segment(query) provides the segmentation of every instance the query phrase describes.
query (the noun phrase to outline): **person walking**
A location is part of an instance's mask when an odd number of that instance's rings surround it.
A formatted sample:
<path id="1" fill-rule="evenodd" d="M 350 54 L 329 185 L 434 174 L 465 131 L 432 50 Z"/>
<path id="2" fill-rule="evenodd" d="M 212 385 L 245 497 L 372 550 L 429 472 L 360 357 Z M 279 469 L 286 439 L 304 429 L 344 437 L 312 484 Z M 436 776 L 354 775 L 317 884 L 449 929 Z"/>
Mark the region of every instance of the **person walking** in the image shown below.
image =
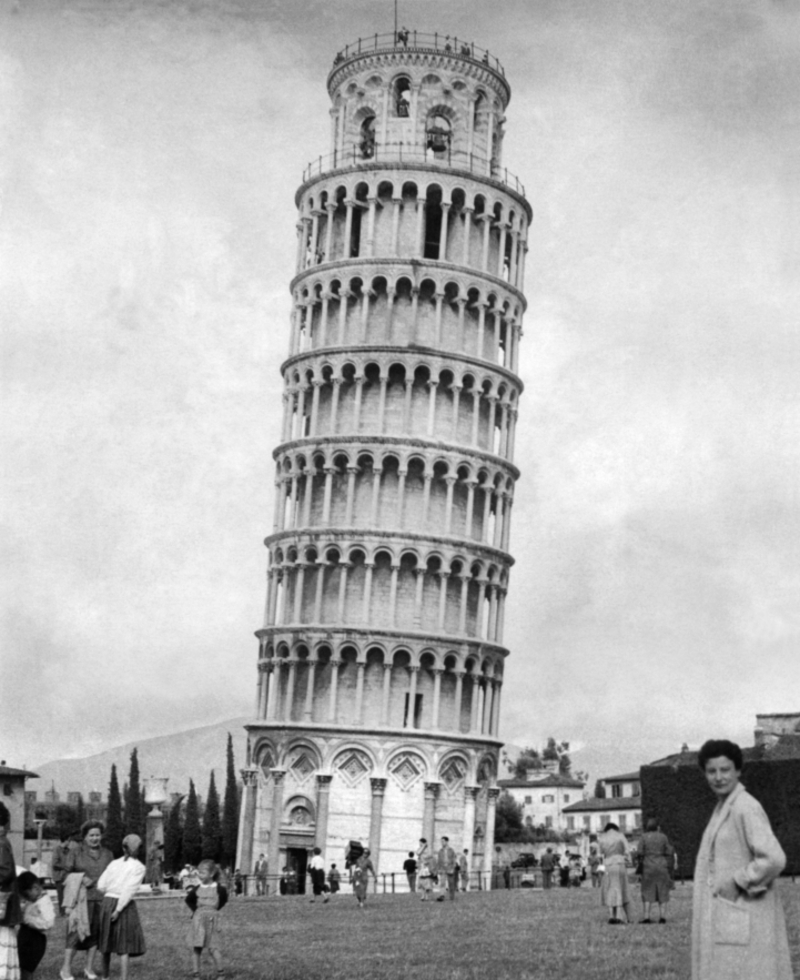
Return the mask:
<path id="1" fill-rule="evenodd" d="M 457 869 L 457 857 L 454 850 L 450 845 L 448 836 L 442 836 L 440 848 L 437 857 L 437 871 L 442 885 L 446 884 L 447 892 L 451 901 L 455 900 Z M 438 900 L 444 900 L 443 893 Z"/>
<path id="2" fill-rule="evenodd" d="M 643 905 L 643 918 L 640 923 L 648 924 L 656 920 L 653 915 L 653 907 L 657 906 L 657 920 L 661 925 L 666 923 L 665 913 L 672 886 L 670 871 L 673 858 L 671 845 L 666 835 L 660 831 L 657 820 L 649 817 L 637 850 L 637 865 L 641 870 L 641 894 Z"/>
<path id="3" fill-rule="evenodd" d="M 739 782 L 744 761 L 740 747 L 729 740 L 709 740 L 700 749 L 698 763 L 717 802 L 701 841 L 694 872 L 692 922 L 692 980 L 793 980 L 784 910 L 774 884 L 786 864 L 786 856 L 761 805 Z"/>
<path id="4" fill-rule="evenodd" d="M 362 854 L 357 858 L 352 866 L 352 873 L 353 891 L 358 902 L 358 906 L 363 909 L 366 902 L 368 886 L 368 875 L 371 871 L 373 877 L 377 877 L 375 870 L 370 858 L 370 852 L 369 848 L 365 848 Z"/>
<path id="5" fill-rule="evenodd" d="M 403 865 L 403 869 L 406 875 L 409 887 L 409 892 L 413 894 L 416 890 L 417 866 L 417 862 L 414 856 L 414 852 L 408 852 L 408 856 Z"/>
<path id="6" fill-rule="evenodd" d="M 319 895 L 323 895 L 323 904 L 328 901 L 329 896 L 325 891 L 325 869 L 324 860 L 321 855 L 321 847 L 314 847 L 313 854 L 308 866 L 308 871 L 311 879 L 312 889 L 312 896 L 310 900 L 313 903 Z"/>

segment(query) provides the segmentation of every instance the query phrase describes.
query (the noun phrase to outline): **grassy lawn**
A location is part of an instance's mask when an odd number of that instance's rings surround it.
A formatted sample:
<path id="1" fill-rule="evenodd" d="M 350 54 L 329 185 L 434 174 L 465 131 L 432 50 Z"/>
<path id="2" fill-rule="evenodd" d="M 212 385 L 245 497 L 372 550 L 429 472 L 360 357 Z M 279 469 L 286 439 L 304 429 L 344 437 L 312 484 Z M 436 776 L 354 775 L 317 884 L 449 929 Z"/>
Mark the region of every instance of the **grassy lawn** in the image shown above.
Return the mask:
<path id="1" fill-rule="evenodd" d="M 689 980 L 690 884 L 674 890 L 667 925 L 611 926 L 592 889 L 519 890 L 460 894 L 456 902 L 422 904 L 416 895 L 371 896 L 362 912 L 351 895 L 338 895 L 327 904 L 311 904 L 305 896 L 237 900 L 224 909 L 224 952 L 228 976 L 244 980 L 430 980 L 526 980 L 539 977 L 555 980 Z M 172 980 L 190 973 L 190 956 L 185 944 L 189 913 L 180 899 L 152 899 L 138 902 L 149 950 L 144 958 L 132 961 L 131 980 Z M 800 975 L 800 885 L 785 881 L 780 886 L 787 912 L 796 975 Z M 36 976 L 57 977 L 63 946 L 59 922 Z M 82 976 L 84 958 L 76 954 L 75 977 Z M 210 961 L 204 963 L 204 977 L 214 976 Z M 638 900 L 632 907 L 635 919 L 641 918 Z M 112 975 L 119 975 L 116 960 L 112 961 Z"/>

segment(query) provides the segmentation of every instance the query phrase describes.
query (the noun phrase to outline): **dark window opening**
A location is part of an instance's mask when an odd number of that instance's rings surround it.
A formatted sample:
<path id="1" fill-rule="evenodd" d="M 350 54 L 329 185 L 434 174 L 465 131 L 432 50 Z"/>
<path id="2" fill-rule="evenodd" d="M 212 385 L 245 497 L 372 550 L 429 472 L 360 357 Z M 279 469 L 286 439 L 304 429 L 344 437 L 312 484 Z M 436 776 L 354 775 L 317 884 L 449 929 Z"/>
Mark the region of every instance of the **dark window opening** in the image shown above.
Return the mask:
<path id="1" fill-rule="evenodd" d="M 424 258 L 433 259 L 439 259 L 439 251 L 442 222 L 442 209 L 440 203 L 428 201 L 426 209 Z"/>
<path id="2" fill-rule="evenodd" d="M 375 155 L 376 142 L 375 131 L 375 116 L 370 116 L 363 121 L 361 127 L 361 139 L 359 147 L 362 158 L 369 159 Z"/>
<path id="3" fill-rule="evenodd" d="M 352 214 L 350 246 L 349 257 L 358 257 L 360 250 L 361 223 L 362 219 L 362 211 L 358 206 L 354 206 Z"/>

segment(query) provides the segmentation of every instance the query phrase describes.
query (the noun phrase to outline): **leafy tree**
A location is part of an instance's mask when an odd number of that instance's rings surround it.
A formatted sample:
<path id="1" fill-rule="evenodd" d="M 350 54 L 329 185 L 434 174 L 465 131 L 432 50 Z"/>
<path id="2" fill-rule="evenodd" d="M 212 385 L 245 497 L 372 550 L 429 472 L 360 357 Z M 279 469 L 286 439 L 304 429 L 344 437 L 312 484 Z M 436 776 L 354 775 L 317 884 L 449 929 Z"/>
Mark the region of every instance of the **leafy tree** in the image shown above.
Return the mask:
<path id="1" fill-rule="evenodd" d="M 506 791 L 499 795 L 496 806 L 495 842 L 499 843 L 520 840 L 526 836 L 523 824 L 523 807 L 515 801 L 511 794 Z M 486 847 L 490 846 L 492 842 L 486 841 Z"/>
<path id="2" fill-rule="evenodd" d="M 79 794 L 77 804 L 75 808 L 75 820 L 78 830 L 86 819 L 86 812 L 82 794 Z"/>
<path id="3" fill-rule="evenodd" d="M 182 840 L 182 861 L 196 866 L 202 858 L 202 841 L 199 814 L 199 807 L 195 787 L 191 778 L 185 813 Z"/>
<path id="4" fill-rule="evenodd" d="M 222 837 L 219 796 L 215 784 L 214 772 L 212 769 L 210 777 L 209 788 L 204 812 L 202 828 L 202 858 L 209 858 L 215 861 L 219 861 L 222 843 Z"/>
<path id="5" fill-rule="evenodd" d="M 511 761 L 507 755 L 503 755 L 503 760 L 511 774 L 517 779 L 526 779 L 528 771 L 538 770 L 542 768 L 542 760 L 540 752 L 536 748 L 530 747 L 526 747 L 520 753 L 515 761 Z"/>
<path id="6" fill-rule="evenodd" d="M 545 746 L 542 750 L 529 746 L 521 751 L 516 760 L 512 762 L 508 756 L 504 755 L 503 760 L 515 779 L 526 780 L 529 772 L 541 770 L 547 762 L 558 761 L 558 770 L 562 775 L 571 776 L 571 760 L 568 753 L 569 749 L 569 743 L 565 741 L 558 742 L 555 738 L 549 737 Z"/>
<path id="7" fill-rule="evenodd" d="M 81 824 L 77 819 L 76 809 L 72 805 L 65 803 L 59 803 L 56 807 L 54 815 L 56 828 L 60 839 L 71 836 L 79 832 Z"/>
<path id="8" fill-rule="evenodd" d="M 105 838 L 105 844 L 117 857 L 122 855 L 122 841 L 124 834 L 122 812 L 122 803 L 115 764 L 112 763 L 108 797 L 108 805 Z"/>
<path id="9" fill-rule="evenodd" d="M 226 760 L 226 780 L 222 818 L 222 850 L 221 859 L 224 866 L 233 868 L 236 857 L 238 830 L 238 795 L 233 753 L 232 736 L 228 732 Z"/>
<path id="10" fill-rule="evenodd" d="M 144 811 L 142 801 L 142 791 L 138 760 L 138 749 L 134 748 L 130 757 L 130 765 L 128 782 L 125 794 L 125 834 L 133 833 L 139 836 L 143 842 L 146 841 L 146 828 Z"/>
<path id="11" fill-rule="evenodd" d="M 174 801 L 169 811 L 165 825 L 164 838 L 164 855 L 165 871 L 175 873 L 182 867 L 182 839 L 183 831 L 181 819 L 181 805 L 183 797 Z"/>
<path id="12" fill-rule="evenodd" d="M 606 791 L 604 783 L 599 779 L 598 779 L 595 784 L 594 790 L 593 794 L 595 798 L 600 799 L 606 799 Z"/>

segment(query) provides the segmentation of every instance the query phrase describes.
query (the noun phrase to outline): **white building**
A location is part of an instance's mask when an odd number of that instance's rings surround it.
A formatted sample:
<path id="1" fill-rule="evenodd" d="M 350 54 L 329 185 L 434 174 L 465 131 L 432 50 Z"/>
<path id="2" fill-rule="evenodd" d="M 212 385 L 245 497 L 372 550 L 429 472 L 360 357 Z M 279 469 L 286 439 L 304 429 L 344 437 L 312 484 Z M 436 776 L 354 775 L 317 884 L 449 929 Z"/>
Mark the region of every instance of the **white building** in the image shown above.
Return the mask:
<path id="1" fill-rule="evenodd" d="M 498 785 L 501 791 L 507 791 L 522 808 L 524 822 L 530 826 L 537 827 L 541 826 L 560 832 L 571 829 L 564 814 L 564 808 L 583 799 L 584 782 L 556 773 L 538 770 L 531 773 L 529 778 L 498 780 Z"/>
<path id="2" fill-rule="evenodd" d="M 641 830 L 642 814 L 641 789 L 639 771 L 605 778 L 599 780 L 605 791 L 605 797 L 594 797 L 571 804 L 565 808 L 564 815 L 566 830 L 591 834 L 600 833 L 608 822 L 616 823 L 622 832 L 629 835 L 637 833 Z"/>

